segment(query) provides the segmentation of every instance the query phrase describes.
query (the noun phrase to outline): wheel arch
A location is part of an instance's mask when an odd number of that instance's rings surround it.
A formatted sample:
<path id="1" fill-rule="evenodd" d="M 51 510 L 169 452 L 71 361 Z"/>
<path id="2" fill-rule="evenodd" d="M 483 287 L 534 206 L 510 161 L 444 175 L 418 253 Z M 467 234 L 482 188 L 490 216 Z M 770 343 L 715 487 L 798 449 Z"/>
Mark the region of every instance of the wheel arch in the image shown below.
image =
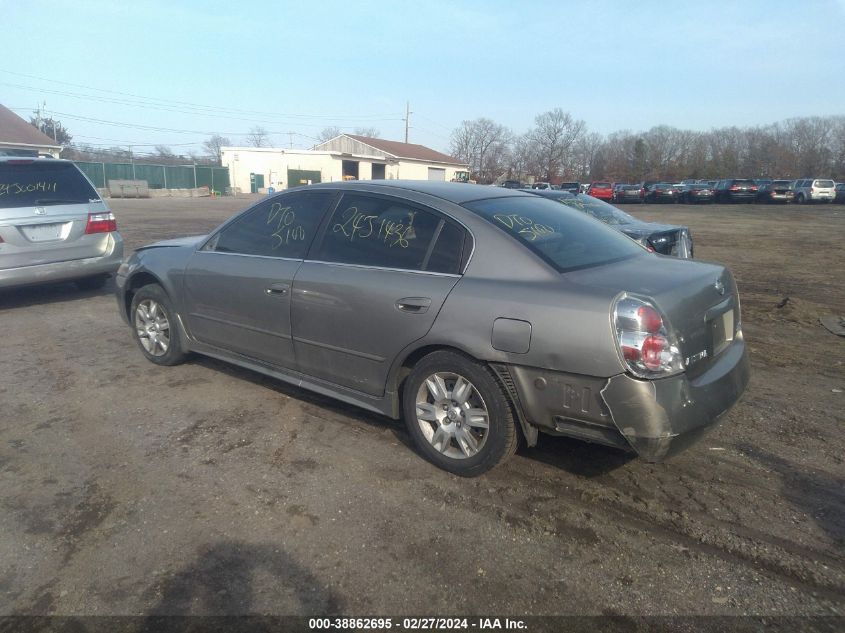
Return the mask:
<path id="1" fill-rule="evenodd" d="M 126 288 L 124 295 L 124 313 L 131 323 L 131 307 L 133 299 L 138 289 L 149 284 L 155 284 L 161 287 L 164 292 L 169 295 L 164 285 L 160 279 L 146 270 L 139 270 L 132 275 L 127 281 Z"/>
<path id="2" fill-rule="evenodd" d="M 470 361 L 482 363 L 488 368 L 496 381 L 502 389 L 518 423 L 518 431 L 520 435 L 520 442 L 530 447 L 536 445 L 538 434 L 537 427 L 528 422 L 525 416 L 515 387 L 505 364 L 479 359 L 466 350 L 452 344 L 440 343 L 429 343 L 410 350 L 397 363 L 390 375 L 387 392 L 391 400 L 392 417 L 400 419 L 402 410 L 402 399 L 404 383 L 416 364 L 431 353 L 439 351 L 449 351 L 465 357 Z"/>

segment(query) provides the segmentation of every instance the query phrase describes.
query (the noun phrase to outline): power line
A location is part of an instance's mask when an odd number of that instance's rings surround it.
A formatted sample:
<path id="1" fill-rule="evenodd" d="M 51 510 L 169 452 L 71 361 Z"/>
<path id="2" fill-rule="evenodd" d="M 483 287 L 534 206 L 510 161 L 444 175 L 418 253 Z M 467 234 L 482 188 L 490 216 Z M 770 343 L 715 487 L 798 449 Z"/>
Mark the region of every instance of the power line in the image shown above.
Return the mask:
<path id="1" fill-rule="evenodd" d="M 357 115 L 353 116 L 341 115 L 280 113 L 215 106 L 190 102 L 158 98 L 61 81 L 51 79 L 4 69 L 0 69 L 1 73 L 62 85 L 132 98 L 128 100 L 112 100 L 127 105 L 134 105 L 142 107 L 161 108 L 187 107 L 189 110 L 210 111 L 210 113 L 234 114 L 283 118 L 304 119 L 318 119 L 342 121 L 360 120 L 364 121 L 399 120 L 394 117 L 402 116 L 396 113 L 380 115 Z M 79 95 L 79 93 L 64 93 L 46 88 L 41 88 L 16 84 L 2 84 L 26 89 L 83 98 L 106 100 L 107 98 L 94 95 Z"/>

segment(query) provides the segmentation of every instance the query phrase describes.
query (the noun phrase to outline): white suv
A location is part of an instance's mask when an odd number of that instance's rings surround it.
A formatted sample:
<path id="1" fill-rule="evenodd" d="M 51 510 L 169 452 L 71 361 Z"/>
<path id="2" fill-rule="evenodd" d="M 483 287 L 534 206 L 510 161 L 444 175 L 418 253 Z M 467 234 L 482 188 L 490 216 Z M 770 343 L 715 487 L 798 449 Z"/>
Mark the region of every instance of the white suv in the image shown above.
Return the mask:
<path id="1" fill-rule="evenodd" d="M 123 253 L 123 241 L 117 230 L 115 218 L 90 181 L 72 162 L 58 159 L 27 157 L 0 157 L 0 289 L 9 287 L 46 282 L 72 280 L 82 289 L 100 288 L 121 264 Z"/>
<path id="2" fill-rule="evenodd" d="M 829 203 L 833 201 L 836 194 L 834 181 L 826 179 L 799 179 L 794 182 L 792 188 L 794 192 L 794 200 L 799 203 L 820 201 Z"/>

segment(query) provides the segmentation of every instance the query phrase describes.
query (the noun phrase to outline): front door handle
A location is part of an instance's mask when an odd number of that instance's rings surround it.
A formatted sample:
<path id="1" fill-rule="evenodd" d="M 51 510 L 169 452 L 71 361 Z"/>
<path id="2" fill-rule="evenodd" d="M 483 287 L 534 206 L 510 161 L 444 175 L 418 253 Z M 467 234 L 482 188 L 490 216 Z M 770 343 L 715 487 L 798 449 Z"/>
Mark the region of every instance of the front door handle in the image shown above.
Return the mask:
<path id="1" fill-rule="evenodd" d="M 431 299 L 423 297 L 406 297 L 398 300 L 395 304 L 396 308 L 403 312 L 417 314 L 425 313 L 431 305 Z"/>
<path id="2" fill-rule="evenodd" d="M 265 288 L 265 294 L 272 297 L 282 297 L 287 295 L 290 287 L 289 284 L 283 283 L 275 283 Z"/>

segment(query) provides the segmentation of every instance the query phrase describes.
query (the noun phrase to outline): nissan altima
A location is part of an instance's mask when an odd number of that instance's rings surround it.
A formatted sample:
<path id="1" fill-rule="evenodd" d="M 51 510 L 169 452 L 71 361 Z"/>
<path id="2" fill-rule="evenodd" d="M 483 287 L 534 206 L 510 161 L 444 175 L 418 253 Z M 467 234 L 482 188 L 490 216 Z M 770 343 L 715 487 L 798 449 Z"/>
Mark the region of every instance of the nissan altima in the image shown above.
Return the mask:
<path id="1" fill-rule="evenodd" d="M 117 305 L 144 357 L 160 365 L 175 365 L 192 352 L 214 357 L 397 419 L 403 418 L 420 453 L 440 467 L 466 477 L 483 473 L 512 455 L 520 439 L 531 447 L 541 432 L 635 451 L 646 460 L 659 461 L 688 446 L 729 410 L 743 392 L 750 376 L 736 284 L 728 269 L 719 264 L 660 256 L 585 213 L 529 193 L 470 184 L 417 181 L 360 181 L 311 185 L 265 198 L 206 235 L 166 241 L 140 248 L 121 265 L 117 275 Z"/>

